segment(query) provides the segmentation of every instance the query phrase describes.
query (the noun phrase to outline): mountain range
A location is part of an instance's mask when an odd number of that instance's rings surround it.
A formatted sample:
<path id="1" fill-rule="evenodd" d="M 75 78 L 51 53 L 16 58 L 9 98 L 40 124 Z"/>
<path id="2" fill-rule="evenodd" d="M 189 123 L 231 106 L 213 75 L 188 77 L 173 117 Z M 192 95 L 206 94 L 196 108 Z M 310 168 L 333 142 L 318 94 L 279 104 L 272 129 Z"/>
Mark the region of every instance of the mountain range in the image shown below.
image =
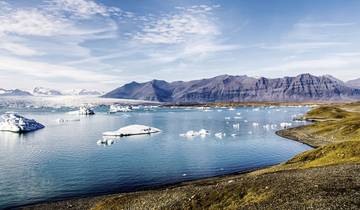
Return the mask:
<path id="1" fill-rule="evenodd" d="M 0 96 L 31 96 L 31 92 L 30 94 L 29 92 L 17 89 L 10 90 L 6 89 L 4 89 L 0 88 Z"/>
<path id="2" fill-rule="evenodd" d="M 215 102 L 271 101 L 314 101 L 337 100 L 355 100 L 360 99 L 360 88 L 356 86 L 344 82 L 329 75 L 320 76 L 316 76 L 309 74 L 301 74 L 294 77 L 273 78 L 273 79 L 264 77 L 258 78 L 251 77 L 244 75 L 240 76 L 222 75 L 211 78 L 198 80 L 169 82 L 162 80 L 154 80 L 142 83 L 132 82 L 124 85 L 102 96 L 106 98 L 113 98 L 134 99 L 175 103 L 192 103 Z"/>
<path id="3" fill-rule="evenodd" d="M 84 89 L 76 89 L 65 91 L 61 91 L 53 89 L 41 87 L 35 87 L 31 93 L 30 92 L 18 89 L 4 89 L 0 88 L 0 96 L 61 96 L 65 95 L 80 96 L 86 96 L 95 95 L 99 96 L 103 93 L 97 91 L 93 91 Z"/>
<path id="4" fill-rule="evenodd" d="M 359 79 L 351 80 L 345 83 L 349 86 L 355 88 L 360 88 L 360 77 Z"/>
<path id="5" fill-rule="evenodd" d="M 88 95 L 101 95 L 101 93 L 97 91 L 93 91 L 84 89 L 74 89 L 66 91 L 61 91 L 53 89 L 41 87 L 35 87 L 33 91 L 33 95 L 40 96 L 51 96 L 70 95 L 75 95 L 79 96 Z"/>

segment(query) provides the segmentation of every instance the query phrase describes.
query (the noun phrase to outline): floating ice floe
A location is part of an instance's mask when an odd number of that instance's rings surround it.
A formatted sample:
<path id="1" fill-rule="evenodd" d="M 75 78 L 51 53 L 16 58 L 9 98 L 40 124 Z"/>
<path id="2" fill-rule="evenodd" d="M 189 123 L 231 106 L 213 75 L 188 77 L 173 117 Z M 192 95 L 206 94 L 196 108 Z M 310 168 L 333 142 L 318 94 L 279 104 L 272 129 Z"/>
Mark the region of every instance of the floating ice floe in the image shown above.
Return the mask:
<path id="1" fill-rule="evenodd" d="M 61 123 L 72 122 L 76 121 L 80 121 L 80 119 L 64 119 L 60 118 L 55 120 L 57 121 L 55 122 Z"/>
<path id="2" fill-rule="evenodd" d="M 236 119 L 242 119 L 242 117 L 240 116 L 236 116 L 232 118 Z"/>
<path id="3" fill-rule="evenodd" d="M 99 145 L 111 145 L 116 141 L 112 138 L 104 137 L 103 138 L 97 141 L 96 144 Z"/>
<path id="4" fill-rule="evenodd" d="M 45 126 L 39 123 L 32 119 L 28 119 L 15 113 L 11 113 L 10 112 L 6 113 L 1 116 L 0 127 L 0 131 L 7 131 L 19 133 L 34 131 L 40 129 L 44 128 Z"/>
<path id="5" fill-rule="evenodd" d="M 95 113 L 91 108 L 84 106 L 82 108 L 81 106 L 78 112 L 79 112 L 79 115 L 94 115 Z"/>
<path id="6" fill-rule="evenodd" d="M 210 132 L 209 131 L 205 129 L 200 129 L 202 130 L 196 131 L 190 130 L 183 134 L 181 134 L 179 135 L 183 137 L 187 137 L 189 138 L 199 136 L 204 137 L 210 134 Z"/>
<path id="7" fill-rule="evenodd" d="M 79 109 L 80 110 L 68 112 L 68 114 L 81 115 L 94 115 L 95 113 L 91 108 L 84 106 L 80 107 Z"/>
<path id="8" fill-rule="evenodd" d="M 238 122 L 237 124 L 233 124 L 233 128 L 235 129 L 239 129 L 240 128 L 240 124 Z"/>
<path id="9" fill-rule="evenodd" d="M 271 130 L 270 129 L 271 126 L 268 124 L 264 125 L 263 124 L 263 128 L 267 130 Z"/>
<path id="10" fill-rule="evenodd" d="M 230 110 L 228 111 L 232 111 L 236 110 L 232 107 L 228 109 Z"/>
<path id="11" fill-rule="evenodd" d="M 281 124 L 280 122 L 280 127 L 284 129 L 292 126 L 292 123 L 282 122 Z"/>
<path id="12" fill-rule="evenodd" d="M 249 120 L 244 120 L 245 123 L 249 122 L 247 121 Z"/>
<path id="13" fill-rule="evenodd" d="M 223 119 L 228 120 L 232 119 L 230 118 L 232 117 L 226 117 Z"/>
<path id="14" fill-rule="evenodd" d="M 232 137 L 236 137 L 238 135 L 236 134 L 231 134 Z"/>
<path id="15" fill-rule="evenodd" d="M 102 139 L 97 141 L 97 144 L 100 145 L 110 145 L 114 143 L 114 139 L 104 138 Z"/>
<path id="16" fill-rule="evenodd" d="M 226 133 L 218 132 L 219 133 L 215 133 L 215 137 L 222 139 L 222 138 L 226 136 Z"/>
<path id="17" fill-rule="evenodd" d="M 258 127 L 259 125 L 259 123 L 254 122 L 251 124 L 255 127 Z"/>
<path id="18" fill-rule="evenodd" d="M 260 111 L 260 108 L 255 108 L 251 111 Z"/>
<path id="19" fill-rule="evenodd" d="M 115 136 L 119 137 L 135 135 L 142 135 L 154 133 L 157 133 L 161 131 L 160 129 L 143 125 L 138 125 L 134 124 L 136 125 L 131 125 L 124 127 L 121 128 L 115 131 L 111 131 L 105 132 L 104 131 L 103 136 Z"/>
<path id="20" fill-rule="evenodd" d="M 235 114 L 239 116 L 242 114 L 239 112 L 237 113 Z"/>
<path id="21" fill-rule="evenodd" d="M 133 107 L 131 106 L 124 106 L 118 105 L 114 104 L 116 105 L 111 105 L 109 108 L 109 113 L 124 112 L 129 112 L 133 111 Z"/>

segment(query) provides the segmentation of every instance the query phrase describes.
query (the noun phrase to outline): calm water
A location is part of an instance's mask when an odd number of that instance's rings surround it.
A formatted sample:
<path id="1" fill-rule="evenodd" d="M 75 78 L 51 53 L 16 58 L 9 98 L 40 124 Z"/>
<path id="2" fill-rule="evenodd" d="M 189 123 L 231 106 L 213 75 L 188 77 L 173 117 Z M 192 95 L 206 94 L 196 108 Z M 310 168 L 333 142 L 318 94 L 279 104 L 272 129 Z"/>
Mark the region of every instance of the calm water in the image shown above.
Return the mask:
<path id="1" fill-rule="evenodd" d="M 95 194 L 130 191 L 166 184 L 231 173 L 276 164 L 290 158 L 296 154 L 308 149 L 308 146 L 276 136 L 275 131 L 262 128 L 266 124 L 278 124 L 282 122 L 291 122 L 292 115 L 306 112 L 307 108 L 275 108 L 255 108 L 239 108 L 234 111 L 226 109 L 214 109 L 210 113 L 199 110 L 157 108 L 153 110 L 109 115 L 104 112 L 99 112 L 95 115 L 90 117 L 69 115 L 64 112 L 36 111 L 19 112 L 25 116 L 34 119 L 44 124 L 46 128 L 35 132 L 22 135 L 4 132 L 0 132 L 0 208 L 54 199 Z M 148 125 L 162 129 L 161 133 L 149 136 L 126 137 L 115 141 L 114 145 L 106 146 L 99 146 L 95 142 L 102 138 L 102 132 L 116 129 L 134 123 Z M 190 139 L 178 136 L 189 130 L 199 130 L 203 128 L 210 130 L 212 134 L 205 138 L 197 137 Z M 57 123 L 57 118 L 70 119 L 80 119 L 80 121 Z M 213 135 L 217 132 L 224 132 L 228 135 L 221 140 Z M 234 123 L 240 123 L 240 129 L 233 129 Z M 259 122 L 259 127 L 253 127 L 252 122 Z M 230 135 L 237 134 L 236 138 Z M 1 114 L 6 110 L 0 110 Z"/>

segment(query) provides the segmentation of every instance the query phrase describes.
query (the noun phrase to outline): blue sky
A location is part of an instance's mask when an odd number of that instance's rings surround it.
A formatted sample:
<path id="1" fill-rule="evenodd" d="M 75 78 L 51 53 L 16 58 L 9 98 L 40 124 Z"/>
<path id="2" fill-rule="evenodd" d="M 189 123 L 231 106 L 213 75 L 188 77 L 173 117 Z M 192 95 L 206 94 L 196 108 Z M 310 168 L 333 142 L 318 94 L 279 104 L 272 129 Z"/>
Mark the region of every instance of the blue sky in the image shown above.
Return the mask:
<path id="1" fill-rule="evenodd" d="M 302 73 L 311 73 L 317 75 L 330 74 L 344 80 L 348 80 L 360 77 L 359 69 L 360 65 L 360 1 L 322 0 L 300 0 L 296 1 L 282 0 L 243 0 L 239 1 L 217 0 L 192 1 L 186 0 L 68 0 L 0 0 L 0 88 L 20 88 L 29 90 L 36 86 L 43 86 L 58 89 L 86 88 L 106 91 L 132 81 L 145 81 L 153 79 L 162 79 L 170 81 L 196 79 L 224 74 L 275 77 L 292 76 Z"/>

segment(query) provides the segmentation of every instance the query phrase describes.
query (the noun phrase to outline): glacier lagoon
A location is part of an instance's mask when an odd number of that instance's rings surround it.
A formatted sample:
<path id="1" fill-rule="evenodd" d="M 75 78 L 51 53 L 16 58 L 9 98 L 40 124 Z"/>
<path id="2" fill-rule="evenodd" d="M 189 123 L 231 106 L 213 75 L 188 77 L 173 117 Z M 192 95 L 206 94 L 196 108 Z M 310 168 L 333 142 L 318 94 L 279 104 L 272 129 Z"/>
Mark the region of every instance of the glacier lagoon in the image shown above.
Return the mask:
<path id="1" fill-rule="evenodd" d="M 5 132 L 0 132 L 0 208 L 16 206 L 45 201 L 94 195 L 141 190 L 174 183 L 250 170 L 276 164 L 287 160 L 293 156 L 310 148 L 309 146 L 277 136 L 274 131 L 280 129 L 280 123 L 291 122 L 293 126 L 299 125 L 303 122 L 292 122 L 292 116 L 306 112 L 309 107 L 263 107 L 257 108 L 249 107 L 237 108 L 233 111 L 226 108 L 212 108 L 208 110 L 202 110 L 194 108 L 162 108 L 140 109 L 133 112 L 111 114 L 107 114 L 107 107 L 101 106 L 96 110 L 96 115 L 90 116 L 76 116 L 67 114 L 68 109 L 33 109 L 29 108 L 20 110 L 10 109 L 26 117 L 35 119 L 46 127 L 33 133 L 20 134 Z M 162 132 L 151 135 L 124 137 L 115 140 L 113 145 L 105 146 L 95 144 L 102 136 L 103 132 L 117 129 L 132 124 L 142 124 L 159 128 Z M 204 136 L 185 137 L 179 135 L 191 130 L 197 131 L 205 128 L 211 134 Z M 11 110 L 5 109 L 0 109 L 0 114 Z M 227 134 L 219 139 L 217 133 Z M 61 123 L 56 119 L 65 119 Z"/>

